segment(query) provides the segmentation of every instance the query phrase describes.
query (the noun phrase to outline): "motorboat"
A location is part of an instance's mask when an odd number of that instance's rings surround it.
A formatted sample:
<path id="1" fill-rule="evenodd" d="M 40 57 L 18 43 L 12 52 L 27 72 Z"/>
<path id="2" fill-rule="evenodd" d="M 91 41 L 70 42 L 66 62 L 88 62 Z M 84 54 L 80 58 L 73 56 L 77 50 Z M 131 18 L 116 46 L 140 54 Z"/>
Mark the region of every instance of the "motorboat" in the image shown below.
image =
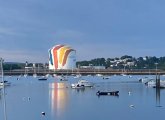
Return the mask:
<path id="1" fill-rule="evenodd" d="M 155 84 L 153 87 L 154 88 L 165 88 L 165 80 L 160 80 L 160 85 L 156 85 L 156 81 Z"/>
<path id="2" fill-rule="evenodd" d="M 145 85 L 149 86 L 150 87 L 156 87 L 156 80 L 154 79 L 151 80 L 145 83 Z M 165 80 L 160 80 L 160 88 L 165 88 Z"/>
<path id="3" fill-rule="evenodd" d="M 86 80 L 82 80 L 84 79 L 80 80 L 79 79 L 78 84 L 83 85 L 86 87 L 93 87 L 94 85 L 95 84 Z"/>
<path id="4" fill-rule="evenodd" d="M 29 74 L 24 74 L 25 79 L 28 75 Z"/>
<path id="5" fill-rule="evenodd" d="M 131 74 L 130 76 L 129 74 L 128 78 L 132 78 Z"/>
<path id="6" fill-rule="evenodd" d="M 110 76 L 103 76 L 103 79 L 110 79 Z"/>
<path id="7" fill-rule="evenodd" d="M 102 95 L 107 95 L 118 96 L 119 91 L 111 91 L 103 92 L 99 91 L 95 94 L 99 96 Z"/>
<path id="8" fill-rule="evenodd" d="M 81 78 L 82 75 L 81 74 L 77 74 L 74 78 Z"/>
<path id="9" fill-rule="evenodd" d="M 33 77 L 36 78 L 37 78 L 37 74 L 33 74 Z"/>
<path id="10" fill-rule="evenodd" d="M 43 76 L 41 77 L 40 77 L 37 79 L 42 81 L 43 80 L 47 80 L 47 77 Z"/>
<path id="11" fill-rule="evenodd" d="M 72 88 L 78 86 L 91 87 L 95 86 L 94 85 L 93 83 L 86 80 L 80 80 L 76 83 L 71 84 L 71 86 Z"/>
<path id="12" fill-rule="evenodd" d="M 93 83 L 86 80 L 82 80 L 84 79 L 80 80 L 76 83 L 72 84 L 72 86 L 79 84 L 81 86 L 89 87 L 93 87 L 95 85 Z"/>
<path id="13" fill-rule="evenodd" d="M 100 77 L 104 76 L 101 74 L 96 74 L 96 76 Z"/>
<path id="14" fill-rule="evenodd" d="M 151 78 L 146 77 L 144 78 L 139 79 L 139 82 L 144 83 L 154 80 L 155 79 Z"/>
<path id="15" fill-rule="evenodd" d="M 127 74 L 122 73 L 121 76 L 127 76 Z"/>
<path id="16" fill-rule="evenodd" d="M 67 76 L 63 76 L 62 74 L 62 76 L 58 76 L 58 79 L 61 81 L 68 81 Z"/>
<path id="17" fill-rule="evenodd" d="M 48 78 L 50 75 L 51 74 L 48 74 L 44 75 Z"/>
<path id="18" fill-rule="evenodd" d="M 67 81 L 69 80 L 65 77 L 61 77 L 60 80 L 61 81 Z"/>
<path id="19" fill-rule="evenodd" d="M 54 74 L 51 76 L 56 77 L 57 77 L 57 74 Z"/>
<path id="20" fill-rule="evenodd" d="M 11 84 L 11 83 L 5 80 L 5 81 L 0 82 L 0 86 L 10 86 Z"/>
<path id="21" fill-rule="evenodd" d="M 145 85 L 150 86 L 151 87 L 156 85 L 156 81 L 153 79 L 150 80 L 146 82 L 145 81 Z"/>
<path id="22" fill-rule="evenodd" d="M 160 88 L 164 89 L 165 88 L 165 84 L 160 84 L 160 86 L 158 87 L 155 85 L 154 84 L 153 88 L 159 88 L 162 89 Z"/>
<path id="23" fill-rule="evenodd" d="M 80 85 L 77 83 L 73 84 L 71 84 L 71 88 L 76 89 L 84 89 L 86 87 L 84 85 Z"/>

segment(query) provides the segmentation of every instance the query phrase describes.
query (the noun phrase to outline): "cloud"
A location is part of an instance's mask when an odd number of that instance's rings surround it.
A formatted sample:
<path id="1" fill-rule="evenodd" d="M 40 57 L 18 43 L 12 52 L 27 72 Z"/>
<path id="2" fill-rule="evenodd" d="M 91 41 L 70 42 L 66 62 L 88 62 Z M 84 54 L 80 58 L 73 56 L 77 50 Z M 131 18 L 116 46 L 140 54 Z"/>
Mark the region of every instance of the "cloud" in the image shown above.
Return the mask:
<path id="1" fill-rule="evenodd" d="M 163 4 L 165 2 L 142 2 L 142 0 L 138 1 L 126 2 L 121 0 L 117 1 L 111 1 L 107 0 L 101 1 L 87 0 L 81 1 L 72 0 L 74 1 L 62 0 L 53 1 L 51 0 L 46 1 L 44 0 L 10 0 L 8 1 L 2 1 L 0 5 L 0 50 L 0 55 L 10 61 L 24 61 L 28 60 L 35 61 L 47 61 L 47 50 L 51 47 L 57 44 L 67 44 L 77 50 L 78 58 L 83 59 L 89 59 L 99 57 L 115 57 L 126 54 L 136 55 L 151 54 L 163 54 L 164 44 L 164 29 L 165 25 L 164 23 L 165 17 L 163 13 L 164 9 Z M 153 51 L 147 50 L 145 49 L 153 49 Z M 157 49 L 161 48 L 162 50 Z"/>
<path id="2" fill-rule="evenodd" d="M 65 29 L 61 29 L 59 30 L 58 30 L 54 33 L 52 37 L 53 41 L 55 41 L 55 44 L 67 44 L 75 46 L 75 45 L 80 44 L 83 42 L 86 36 L 86 34 L 82 32 L 75 30 Z"/>
<path id="3" fill-rule="evenodd" d="M 58 30 L 55 34 L 57 38 L 64 38 L 62 39 L 75 38 L 73 40 L 79 39 L 83 37 L 85 35 L 83 33 L 75 30 L 64 29 L 66 30 Z"/>
<path id="4" fill-rule="evenodd" d="M 17 31 L 10 28 L 5 28 L 1 27 L 0 30 L 0 36 L 5 36 L 3 35 L 8 36 L 13 36 L 24 35 L 21 33 L 15 32 Z"/>
<path id="5" fill-rule="evenodd" d="M 1 50 L 0 51 L 0 57 L 1 57 L 7 62 L 26 62 L 24 61 L 33 62 L 48 62 L 48 54 L 46 55 L 47 54 L 42 54 L 42 52 L 40 52 L 32 51 L 34 52 L 30 51 L 26 51 L 16 50 L 18 51 L 14 50 L 16 51 Z"/>

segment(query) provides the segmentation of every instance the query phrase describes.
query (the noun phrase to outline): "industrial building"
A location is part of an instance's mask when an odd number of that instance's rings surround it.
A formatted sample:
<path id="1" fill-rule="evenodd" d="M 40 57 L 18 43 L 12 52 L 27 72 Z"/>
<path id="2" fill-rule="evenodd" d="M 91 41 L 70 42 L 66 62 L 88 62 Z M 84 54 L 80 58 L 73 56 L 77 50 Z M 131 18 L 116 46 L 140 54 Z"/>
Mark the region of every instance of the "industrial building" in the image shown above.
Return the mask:
<path id="1" fill-rule="evenodd" d="M 53 70 L 60 69 L 72 69 L 76 68 L 76 50 L 72 49 L 70 46 L 64 45 L 56 45 L 50 49 L 49 49 L 48 53 L 49 51 L 49 69 Z"/>

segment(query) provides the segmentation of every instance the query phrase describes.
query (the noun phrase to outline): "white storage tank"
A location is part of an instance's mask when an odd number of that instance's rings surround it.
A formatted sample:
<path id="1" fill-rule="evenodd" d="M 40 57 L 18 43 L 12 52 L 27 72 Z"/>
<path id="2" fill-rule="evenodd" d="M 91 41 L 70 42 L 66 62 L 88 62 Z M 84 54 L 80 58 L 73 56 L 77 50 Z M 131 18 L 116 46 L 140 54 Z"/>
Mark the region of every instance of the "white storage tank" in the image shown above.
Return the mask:
<path id="1" fill-rule="evenodd" d="M 72 49 L 70 46 L 64 45 L 57 45 L 55 46 L 50 49 L 49 49 L 48 53 L 49 51 L 49 69 L 55 70 L 56 69 L 72 69 L 76 68 L 76 50 Z"/>

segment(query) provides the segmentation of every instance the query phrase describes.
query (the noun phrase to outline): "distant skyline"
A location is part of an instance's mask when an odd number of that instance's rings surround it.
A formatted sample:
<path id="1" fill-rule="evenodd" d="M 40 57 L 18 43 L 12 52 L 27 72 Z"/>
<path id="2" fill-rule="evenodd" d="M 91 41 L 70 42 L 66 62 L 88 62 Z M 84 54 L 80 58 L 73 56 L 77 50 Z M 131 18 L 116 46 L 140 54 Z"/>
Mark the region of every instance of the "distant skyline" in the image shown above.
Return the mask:
<path id="1" fill-rule="evenodd" d="M 64 44 L 69 45 L 77 51 L 77 61 L 86 60 L 90 60 L 94 58 L 100 58 L 102 57 L 107 58 L 120 57 L 124 55 L 130 55 L 135 57 L 154 56 L 158 57 L 165 56 L 164 52 L 165 38 L 164 32 L 165 30 L 165 13 L 164 15 L 165 7 L 165 1 L 161 0 L 158 1 L 154 0 L 4 0 L 0 0 L 0 57 L 4 57 L 5 61 L 14 62 L 23 62 L 27 61 L 32 62 L 48 62 L 48 49 L 58 44 Z"/>

